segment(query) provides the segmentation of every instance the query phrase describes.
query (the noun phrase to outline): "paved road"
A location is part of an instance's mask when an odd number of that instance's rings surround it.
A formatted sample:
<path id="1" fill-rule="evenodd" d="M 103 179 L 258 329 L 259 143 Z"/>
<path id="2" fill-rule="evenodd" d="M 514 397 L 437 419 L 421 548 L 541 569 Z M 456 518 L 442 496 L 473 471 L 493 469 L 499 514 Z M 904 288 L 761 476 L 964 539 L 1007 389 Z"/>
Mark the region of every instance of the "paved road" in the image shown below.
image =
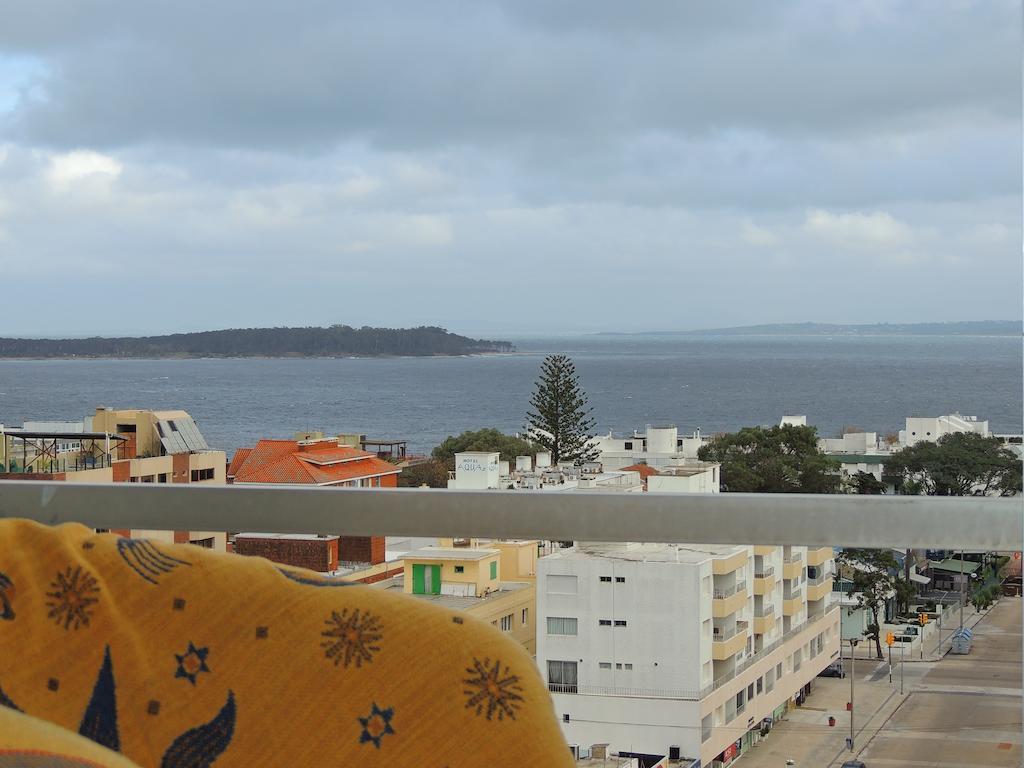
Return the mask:
<path id="1" fill-rule="evenodd" d="M 947 655 L 941 662 L 918 666 L 923 675 L 915 674 L 909 695 L 870 742 L 860 758 L 871 768 L 1010 768 L 1022 765 L 1022 709 L 1021 686 L 1022 662 L 1022 601 L 1018 598 L 1005 598 L 976 626 L 972 652 L 965 656 Z"/>

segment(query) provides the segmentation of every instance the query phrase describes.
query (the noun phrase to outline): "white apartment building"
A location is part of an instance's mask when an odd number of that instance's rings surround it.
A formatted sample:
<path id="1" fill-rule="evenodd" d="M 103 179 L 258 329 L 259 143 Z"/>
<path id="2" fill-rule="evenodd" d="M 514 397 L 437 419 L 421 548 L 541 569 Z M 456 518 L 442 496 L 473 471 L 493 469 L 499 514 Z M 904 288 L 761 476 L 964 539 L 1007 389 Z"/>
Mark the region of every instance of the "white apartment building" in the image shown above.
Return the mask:
<path id="1" fill-rule="evenodd" d="M 549 686 L 567 741 L 583 748 L 607 742 L 610 751 L 699 757 L 704 766 L 724 766 L 760 738 L 760 734 L 808 692 L 812 679 L 839 654 L 839 612 L 830 605 L 833 552 L 831 548 L 702 546 L 653 544 L 579 544 L 538 561 L 537 606 L 538 617 L 537 662 Z"/>
<path id="2" fill-rule="evenodd" d="M 986 437 L 990 436 L 988 420 L 980 421 L 974 416 L 964 416 L 958 413 L 936 417 L 907 417 L 906 422 L 906 428 L 898 433 L 901 447 L 911 446 L 923 441 L 936 441 L 945 434 L 972 432 Z"/>
<path id="3" fill-rule="evenodd" d="M 611 434 L 592 438 L 591 442 L 600 452 L 600 461 L 606 470 L 618 470 L 640 463 L 644 463 L 656 468 L 679 464 L 697 459 L 697 450 L 709 440 L 697 430 L 688 436 L 680 436 L 677 426 L 652 426 L 648 425 L 644 433 L 634 431 L 632 435 L 620 437 Z"/>
<path id="4" fill-rule="evenodd" d="M 455 470 L 449 474 L 448 488 L 467 490 L 525 490 L 555 492 L 572 491 L 639 492 L 644 489 L 638 471 L 606 471 L 602 462 L 589 462 L 577 467 L 570 462 L 560 462 L 558 466 L 552 466 L 549 452 L 540 452 L 534 456 L 517 456 L 514 470 L 507 461 L 501 461 L 498 452 L 463 452 L 455 455 Z"/>

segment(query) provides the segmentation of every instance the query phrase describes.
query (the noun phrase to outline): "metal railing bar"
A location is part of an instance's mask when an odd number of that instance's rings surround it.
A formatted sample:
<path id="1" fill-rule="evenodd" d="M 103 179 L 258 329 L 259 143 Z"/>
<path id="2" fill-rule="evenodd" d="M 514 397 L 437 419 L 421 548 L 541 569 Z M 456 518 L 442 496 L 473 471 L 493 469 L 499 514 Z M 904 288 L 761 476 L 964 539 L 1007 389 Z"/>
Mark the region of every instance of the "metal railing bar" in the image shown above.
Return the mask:
<path id="1" fill-rule="evenodd" d="M 1008 498 L 763 494 L 674 494 L 554 493 L 522 491 L 469 491 L 433 489 L 329 489 L 282 486 L 253 487 L 158 484 L 84 484 L 17 480 L 0 482 L 0 517 L 20 517 L 50 524 L 74 521 L 98 528 L 252 531 L 288 533 L 317 532 L 354 535 L 451 536 L 615 542 L 619 541 L 709 544 L 741 544 L 929 548 L 1017 551 L 1024 548 L 1024 499 Z"/>

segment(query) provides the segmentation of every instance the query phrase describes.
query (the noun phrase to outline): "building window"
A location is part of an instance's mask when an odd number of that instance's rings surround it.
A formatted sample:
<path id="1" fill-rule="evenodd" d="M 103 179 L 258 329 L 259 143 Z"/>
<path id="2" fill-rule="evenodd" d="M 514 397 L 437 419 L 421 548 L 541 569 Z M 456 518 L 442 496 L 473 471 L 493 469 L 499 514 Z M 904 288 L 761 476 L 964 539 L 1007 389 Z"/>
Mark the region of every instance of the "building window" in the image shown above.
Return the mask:
<path id="1" fill-rule="evenodd" d="M 513 614 L 508 614 L 508 615 L 501 617 L 500 626 L 501 630 L 505 632 L 511 631 L 513 627 Z"/>
<path id="2" fill-rule="evenodd" d="M 609 584 L 612 580 L 611 576 L 600 576 L 599 578 L 601 582 L 609 582 Z"/>
<path id="3" fill-rule="evenodd" d="M 464 573 L 464 566 L 457 565 L 453 567 L 456 574 L 460 574 Z"/>
<path id="4" fill-rule="evenodd" d="M 191 481 L 196 482 L 214 479 L 214 468 L 207 468 L 205 469 L 195 469 L 191 470 Z"/>
<path id="5" fill-rule="evenodd" d="M 701 736 L 702 742 L 705 742 L 711 738 L 713 729 L 713 714 L 708 714 L 702 718 L 702 732 Z"/>
<path id="6" fill-rule="evenodd" d="M 633 667 L 632 663 L 626 663 L 624 666 L 625 670 L 631 670 L 634 668 Z"/>
<path id="7" fill-rule="evenodd" d="M 622 670 L 623 665 L 621 664 L 623 663 L 616 663 L 616 669 L 618 670 Z"/>
<path id="8" fill-rule="evenodd" d="M 626 441 L 624 444 L 624 450 L 633 450 L 633 443 L 630 441 Z"/>
<path id="9" fill-rule="evenodd" d="M 764 680 L 763 676 L 757 679 L 756 684 L 756 690 L 757 694 L 761 694 L 763 691 L 763 684 Z"/>
<path id="10" fill-rule="evenodd" d="M 618 627 L 620 626 L 623 627 L 627 626 L 627 621 L 625 620 L 615 620 L 614 625 Z"/>
<path id="11" fill-rule="evenodd" d="M 752 683 L 747 686 L 747 699 L 749 700 L 753 698 L 755 694 L 754 693 L 754 684 Z"/>
<path id="12" fill-rule="evenodd" d="M 607 619 L 599 619 L 599 626 L 611 626 L 612 624 L 611 620 Z"/>
<path id="13" fill-rule="evenodd" d="M 168 477 L 167 473 L 162 473 L 158 474 L 158 482 L 161 483 L 167 483 L 168 481 Z"/>
<path id="14" fill-rule="evenodd" d="M 599 662 L 599 668 L 602 669 L 608 669 L 610 670 L 612 666 L 610 662 Z"/>
<path id="15" fill-rule="evenodd" d="M 490 561 L 490 579 L 497 579 L 497 561 Z"/>
<path id="16" fill-rule="evenodd" d="M 528 608 L 523 608 L 521 612 L 521 624 L 525 627 L 528 623 Z"/>
<path id="17" fill-rule="evenodd" d="M 776 679 L 780 679 L 783 675 L 783 666 L 782 662 L 779 662 L 776 667 Z"/>
<path id="18" fill-rule="evenodd" d="M 547 619 L 547 633 L 550 635 L 578 635 L 578 622 L 577 618 L 571 617 L 555 617 L 549 616 Z"/>
<path id="19" fill-rule="evenodd" d="M 577 667 L 577 661 L 566 661 L 548 660 L 547 666 L 549 690 L 554 692 L 577 693 L 578 686 Z"/>
<path id="20" fill-rule="evenodd" d="M 573 575 L 559 575 L 553 574 L 546 577 L 546 586 L 547 594 L 576 595 L 578 591 L 578 583 L 577 576 Z"/>
<path id="21" fill-rule="evenodd" d="M 615 577 L 615 581 L 618 583 L 624 583 L 625 581 L 625 577 L 624 577 L 618 576 L 620 577 Z"/>
<path id="22" fill-rule="evenodd" d="M 201 547 L 210 549 L 214 548 L 215 539 L 212 537 L 207 538 L 190 540 L 190 544 Z"/>

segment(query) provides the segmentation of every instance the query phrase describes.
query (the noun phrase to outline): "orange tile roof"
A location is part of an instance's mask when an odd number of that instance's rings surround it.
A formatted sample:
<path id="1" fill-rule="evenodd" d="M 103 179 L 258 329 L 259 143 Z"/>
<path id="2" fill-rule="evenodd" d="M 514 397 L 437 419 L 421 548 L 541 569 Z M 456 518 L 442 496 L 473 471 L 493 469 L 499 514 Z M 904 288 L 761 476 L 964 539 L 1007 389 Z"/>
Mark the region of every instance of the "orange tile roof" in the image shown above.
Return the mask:
<path id="1" fill-rule="evenodd" d="M 640 475 L 642 480 L 646 480 L 650 476 L 659 474 L 659 470 L 646 464 L 637 464 L 625 467 L 620 471 L 637 471 Z"/>
<path id="2" fill-rule="evenodd" d="M 239 448 L 233 457 L 227 471 L 227 475 L 231 476 L 235 475 L 238 469 L 245 461 L 252 452 L 252 448 Z"/>
<path id="3" fill-rule="evenodd" d="M 301 450 L 297 440 L 260 440 L 253 449 L 239 449 L 231 464 L 236 484 L 253 483 L 320 485 L 350 481 L 385 474 L 398 474 L 401 470 L 388 462 L 377 458 L 374 454 L 349 447 L 341 447 L 329 443 L 323 448 L 316 446 L 301 446 L 306 450 Z M 348 460 L 332 464 L 314 464 L 305 459 L 337 461 L 342 456 Z"/>

